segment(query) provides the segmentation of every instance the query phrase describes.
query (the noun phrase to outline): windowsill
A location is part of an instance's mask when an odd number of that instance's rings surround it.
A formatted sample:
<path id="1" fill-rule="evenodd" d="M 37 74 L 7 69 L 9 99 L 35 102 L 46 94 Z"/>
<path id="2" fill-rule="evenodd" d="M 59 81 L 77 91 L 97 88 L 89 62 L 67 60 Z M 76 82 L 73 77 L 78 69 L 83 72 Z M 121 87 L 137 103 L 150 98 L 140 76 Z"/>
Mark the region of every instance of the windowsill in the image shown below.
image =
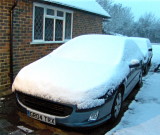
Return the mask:
<path id="1" fill-rule="evenodd" d="M 60 43 L 64 43 L 70 40 L 66 40 L 64 41 L 33 41 L 29 43 L 32 44 L 53 44 Z"/>

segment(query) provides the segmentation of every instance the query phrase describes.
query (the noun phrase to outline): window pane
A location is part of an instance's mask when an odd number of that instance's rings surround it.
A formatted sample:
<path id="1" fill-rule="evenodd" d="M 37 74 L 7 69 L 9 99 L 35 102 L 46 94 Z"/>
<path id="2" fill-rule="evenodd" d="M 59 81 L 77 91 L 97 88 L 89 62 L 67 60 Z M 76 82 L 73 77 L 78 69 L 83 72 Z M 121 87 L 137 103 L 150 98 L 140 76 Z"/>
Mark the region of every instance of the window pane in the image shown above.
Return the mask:
<path id="1" fill-rule="evenodd" d="M 61 20 L 56 20 L 55 33 L 55 41 L 62 41 L 63 37 L 62 39 L 63 33 L 63 21 Z"/>
<path id="2" fill-rule="evenodd" d="M 65 39 L 71 39 L 71 13 L 66 13 L 66 17 L 65 28 Z"/>
<path id="3" fill-rule="evenodd" d="M 64 12 L 60 11 L 57 11 L 57 16 L 62 17 L 63 17 Z"/>
<path id="4" fill-rule="evenodd" d="M 45 21 L 45 41 L 53 41 L 53 32 L 54 24 L 54 20 L 49 18 L 46 18 Z"/>
<path id="5" fill-rule="evenodd" d="M 37 40 L 42 40 L 43 38 L 43 21 L 44 9 L 40 7 L 35 7 L 35 16 L 34 20 L 35 18 L 34 23 L 34 39 Z"/>
<path id="6" fill-rule="evenodd" d="M 54 10 L 51 9 L 47 9 L 47 15 L 53 15 L 54 17 Z"/>

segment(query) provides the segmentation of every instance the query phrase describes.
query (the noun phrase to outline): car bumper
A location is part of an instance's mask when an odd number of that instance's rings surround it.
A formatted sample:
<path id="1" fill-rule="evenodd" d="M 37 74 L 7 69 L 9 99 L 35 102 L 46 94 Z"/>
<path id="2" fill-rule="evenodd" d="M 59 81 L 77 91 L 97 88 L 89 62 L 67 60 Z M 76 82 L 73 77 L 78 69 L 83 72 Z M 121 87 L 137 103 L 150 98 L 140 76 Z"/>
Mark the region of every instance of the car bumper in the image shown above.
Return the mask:
<path id="1" fill-rule="evenodd" d="M 111 118 L 111 114 L 110 114 L 112 107 L 113 101 L 111 100 L 107 102 L 103 105 L 94 109 L 88 109 L 88 111 L 79 112 L 75 110 L 77 109 L 75 108 L 74 108 L 72 113 L 68 116 L 62 117 L 51 115 L 50 115 L 46 113 L 41 112 L 28 107 L 23 104 L 17 99 L 17 102 L 19 107 L 22 111 L 28 115 L 28 112 L 33 112 L 40 115 L 47 117 L 48 117 L 55 120 L 55 123 L 52 125 L 60 125 L 70 127 L 91 127 L 99 125 L 103 123 Z M 94 112 L 98 112 L 98 116 L 96 120 L 89 120 L 90 117 Z M 40 120 L 40 121 L 45 122 L 45 121 Z M 51 124 L 50 122 L 49 124 Z"/>

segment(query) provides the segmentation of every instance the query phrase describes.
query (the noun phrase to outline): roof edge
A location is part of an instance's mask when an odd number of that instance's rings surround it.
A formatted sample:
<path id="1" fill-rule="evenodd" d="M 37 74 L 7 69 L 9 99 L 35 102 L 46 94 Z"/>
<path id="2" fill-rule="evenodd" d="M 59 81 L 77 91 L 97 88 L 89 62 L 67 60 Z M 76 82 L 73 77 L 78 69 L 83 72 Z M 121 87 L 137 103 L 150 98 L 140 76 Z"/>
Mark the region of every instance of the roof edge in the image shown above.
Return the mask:
<path id="1" fill-rule="evenodd" d="M 111 18 L 111 16 L 107 13 L 108 12 L 103 9 L 106 13 L 106 15 L 104 14 L 102 14 L 94 12 L 89 11 L 85 9 L 74 6 L 68 5 L 70 4 L 65 4 L 60 2 L 47 0 L 37 0 L 38 3 L 39 2 L 46 3 L 50 3 L 62 6 L 67 7 L 69 8 L 78 10 L 93 14 L 100 16 L 107 19 Z M 98 3 L 97 2 L 97 4 L 98 4 Z M 99 6 L 100 6 L 100 5 L 99 4 Z M 36 1 L 36 0 L 35 0 L 35 1 Z"/>

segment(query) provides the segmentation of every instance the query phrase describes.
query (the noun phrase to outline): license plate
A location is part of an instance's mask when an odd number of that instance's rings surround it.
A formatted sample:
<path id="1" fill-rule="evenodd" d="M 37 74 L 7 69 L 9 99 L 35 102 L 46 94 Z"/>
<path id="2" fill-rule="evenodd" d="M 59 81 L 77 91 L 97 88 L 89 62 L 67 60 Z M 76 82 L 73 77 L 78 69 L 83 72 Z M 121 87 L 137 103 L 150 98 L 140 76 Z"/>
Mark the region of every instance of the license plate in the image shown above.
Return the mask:
<path id="1" fill-rule="evenodd" d="M 27 110 L 27 115 L 32 118 L 45 122 L 50 124 L 55 125 L 55 119 L 53 116 L 52 118 L 44 115 L 40 114 L 30 111 Z"/>

